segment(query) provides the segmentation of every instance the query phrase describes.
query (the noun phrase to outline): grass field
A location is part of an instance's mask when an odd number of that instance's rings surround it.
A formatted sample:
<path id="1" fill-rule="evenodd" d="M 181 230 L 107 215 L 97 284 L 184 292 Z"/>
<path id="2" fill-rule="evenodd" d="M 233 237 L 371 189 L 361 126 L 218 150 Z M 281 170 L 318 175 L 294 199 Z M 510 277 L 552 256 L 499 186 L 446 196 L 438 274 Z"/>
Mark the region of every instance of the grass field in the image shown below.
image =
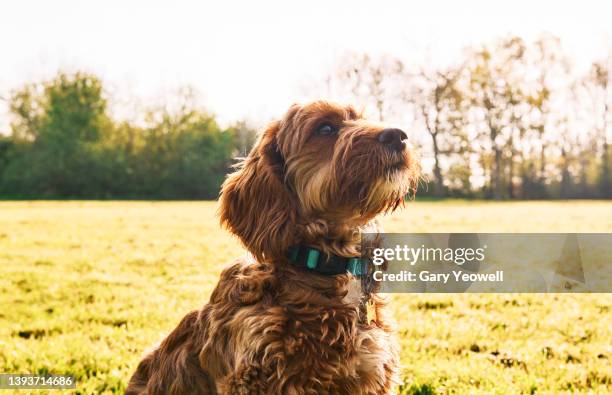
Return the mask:
<path id="1" fill-rule="evenodd" d="M 189 311 L 205 304 L 224 264 L 242 253 L 237 241 L 218 227 L 213 202 L 5 202 L 0 204 L 0 372 L 67 373 L 77 376 L 77 393 L 121 393 L 143 350 L 162 338 Z M 394 295 L 392 305 L 398 322 L 402 348 L 402 392 L 417 394 L 444 393 L 556 393 L 561 392 L 612 393 L 612 294 L 586 295 L 421 295 Z M 445 232 L 474 231 L 487 232 L 612 232 L 612 202 L 532 202 L 496 203 L 451 201 L 410 203 L 404 211 L 383 219 L 386 231 Z"/>

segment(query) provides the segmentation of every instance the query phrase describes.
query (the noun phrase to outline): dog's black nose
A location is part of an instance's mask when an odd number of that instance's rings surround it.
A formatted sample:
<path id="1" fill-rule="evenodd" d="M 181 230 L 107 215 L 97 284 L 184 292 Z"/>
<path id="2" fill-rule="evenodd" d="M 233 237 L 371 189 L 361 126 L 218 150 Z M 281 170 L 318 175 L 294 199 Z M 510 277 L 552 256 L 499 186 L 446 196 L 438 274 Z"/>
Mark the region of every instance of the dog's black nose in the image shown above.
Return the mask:
<path id="1" fill-rule="evenodd" d="M 404 150 L 406 146 L 405 140 L 408 138 L 405 132 L 399 129 L 395 128 L 388 128 L 390 129 L 385 129 L 380 133 L 378 137 L 378 141 L 387 146 L 391 149 L 398 152 Z"/>

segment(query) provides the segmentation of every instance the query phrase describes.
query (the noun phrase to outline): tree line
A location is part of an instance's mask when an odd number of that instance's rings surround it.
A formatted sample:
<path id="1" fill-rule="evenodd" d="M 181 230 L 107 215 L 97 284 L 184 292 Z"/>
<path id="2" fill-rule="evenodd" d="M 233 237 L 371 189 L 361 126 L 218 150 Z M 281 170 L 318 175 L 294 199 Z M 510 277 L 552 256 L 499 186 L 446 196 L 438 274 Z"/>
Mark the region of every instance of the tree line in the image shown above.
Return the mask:
<path id="1" fill-rule="evenodd" d="M 612 55 L 595 61 L 586 72 L 579 72 L 569 60 L 557 38 L 544 34 L 533 42 L 512 36 L 466 49 L 458 59 L 444 66 L 424 62 L 411 63 L 389 54 L 348 53 L 341 58 L 322 82 L 309 88 L 317 98 L 325 97 L 365 105 L 369 115 L 386 123 L 396 123 L 408 132 L 422 159 L 427 181 L 420 186 L 419 195 L 495 199 L 612 198 L 612 151 L 608 142 L 612 131 Z M 222 128 L 213 115 L 202 109 L 189 91 L 176 95 L 174 104 L 146 111 L 142 121 L 119 121 L 112 116 L 101 79 L 89 73 L 60 73 L 51 80 L 28 84 L 12 92 L 7 99 L 11 121 L 9 130 L 0 131 L 0 198 L 121 198 L 208 199 L 217 197 L 219 188 L 235 157 L 245 155 L 254 142 L 256 131 L 243 121 Z"/>
<path id="2" fill-rule="evenodd" d="M 516 36 L 505 37 L 487 44 L 467 48 L 458 60 L 442 67 L 425 62 L 412 64 L 390 54 L 374 56 L 366 53 L 349 53 L 344 56 L 316 89 L 328 96 L 349 99 L 366 104 L 366 111 L 381 121 L 398 123 L 410 133 L 410 138 L 418 147 L 425 166 L 429 168 L 428 182 L 420 188 L 420 195 L 471 197 L 501 199 L 584 198 L 612 198 L 610 135 L 612 131 L 612 55 L 593 61 L 588 71 L 580 73 L 565 54 L 559 39 L 547 34 L 529 42 Z"/>
<path id="3" fill-rule="evenodd" d="M 53 80 L 29 84 L 13 92 L 8 100 L 11 118 L 10 133 L 0 136 L 0 196 L 7 198 L 124 198 L 207 199 L 216 198 L 223 179 L 236 155 L 244 155 L 255 139 L 255 131 L 241 121 L 225 129 L 220 127 L 213 116 L 197 106 L 192 94 L 185 92 L 177 95 L 175 108 L 166 107 L 148 111 L 143 122 L 116 121 L 111 117 L 101 81 L 94 75 L 83 73 L 70 74 L 59 73 Z"/>

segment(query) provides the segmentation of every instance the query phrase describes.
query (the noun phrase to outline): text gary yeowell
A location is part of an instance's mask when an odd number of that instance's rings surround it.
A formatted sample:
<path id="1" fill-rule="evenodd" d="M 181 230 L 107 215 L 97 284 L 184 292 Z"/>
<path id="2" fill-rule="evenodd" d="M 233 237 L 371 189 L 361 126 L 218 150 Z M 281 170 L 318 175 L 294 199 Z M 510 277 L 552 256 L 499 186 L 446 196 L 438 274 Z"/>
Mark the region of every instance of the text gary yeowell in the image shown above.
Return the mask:
<path id="1" fill-rule="evenodd" d="M 460 266 L 466 263 L 484 263 L 486 245 L 478 248 L 445 248 L 420 246 L 416 248 L 407 246 L 396 245 L 395 248 L 377 248 L 373 249 L 372 263 L 376 266 L 380 266 L 386 261 L 403 261 L 413 266 L 418 262 L 453 263 Z M 417 272 L 403 270 L 398 273 L 386 273 L 381 270 L 374 271 L 373 276 L 374 281 L 441 282 L 445 284 L 452 278 L 458 282 L 503 282 L 503 271 L 499 270 L 494 273 L 474 273 L 456 269 L 449 272 L 435 272 L 424 270 Z"/>
<path id="2" fill-rule="evenodd" d="M 445 284 L 448 282 L 452 275 L 455 281 L 460 282 L 503 282 L 503 271 L 499 270 L 494 273 L 467 273 L 460 270 L 454 270 L 449 273 L 435 273 L 425 270 L 418 273 L 407 271 L 402 271 L 398 273 L 385 273 L 382 271 L 378 270 L 373 272 L 373 277 L 375 281 L 401 281 L 414 282 L 418 281 L 427 282 L 442 282 Z"/>

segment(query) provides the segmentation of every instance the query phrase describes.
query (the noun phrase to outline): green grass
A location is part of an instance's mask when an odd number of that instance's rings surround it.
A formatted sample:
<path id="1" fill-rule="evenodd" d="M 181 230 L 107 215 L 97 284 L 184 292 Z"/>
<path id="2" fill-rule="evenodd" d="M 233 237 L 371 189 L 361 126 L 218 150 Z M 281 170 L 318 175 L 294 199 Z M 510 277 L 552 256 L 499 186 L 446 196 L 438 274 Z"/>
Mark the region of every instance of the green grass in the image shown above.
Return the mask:
<path id="1" fill-rule="evenodd" d="M 143 351 L 164 337 L 188 311 L 205 304 L 223 266 L 242 252 L 237 241 L 218 226 L 213 202 L 1 202 L 0 211 L 0 372 L 75 374 L 78 382 L 77 393 L 121 393 Z M 476 295 L 421 295 L 412 294 L 392 296 L 402 349 L 402 394 L 467 393 L 556 393 L 560 392 L 609 393 L 612 389 L 612 295 Z M 450 201 L 409 203 L 406 209 L 382 220 L 387 231 L 444 232 L 474 231 L 487 232 L 610 232 L 612 228 L 612 202 L 524 202 L 502 203 Z"/>

